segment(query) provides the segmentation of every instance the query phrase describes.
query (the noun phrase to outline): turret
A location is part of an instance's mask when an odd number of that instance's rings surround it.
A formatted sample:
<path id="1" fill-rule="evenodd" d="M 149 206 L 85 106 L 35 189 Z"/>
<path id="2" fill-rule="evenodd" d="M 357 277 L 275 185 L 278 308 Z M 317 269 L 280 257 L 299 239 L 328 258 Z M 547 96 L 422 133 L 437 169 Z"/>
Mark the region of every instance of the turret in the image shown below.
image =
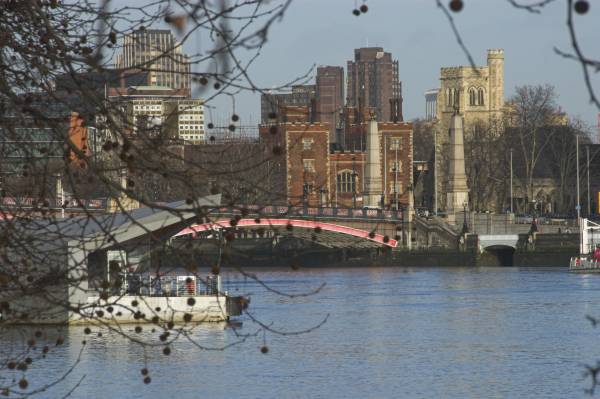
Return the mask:
<path id="1" fill-rule="evenodd" d="M 488 89 L 489 97 L 489 107 L 490 111 L 501 111 L 504 105 L 504 49 L 488 49 L 487 63 L 489 70 L 489 85 Z"/>

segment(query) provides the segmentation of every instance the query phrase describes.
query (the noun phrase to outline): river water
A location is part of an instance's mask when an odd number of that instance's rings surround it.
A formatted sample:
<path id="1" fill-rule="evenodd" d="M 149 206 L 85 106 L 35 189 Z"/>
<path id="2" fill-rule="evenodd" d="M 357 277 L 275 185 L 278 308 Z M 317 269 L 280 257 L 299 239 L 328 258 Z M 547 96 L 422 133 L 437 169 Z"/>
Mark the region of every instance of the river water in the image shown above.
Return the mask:
<path id="1" fill-rule="evenodd" d="M 478 268 L 377 269 L 357 268 L 352 269 L 273 270 L 256 272 L 271 288 L 290 294 L 307 292 L 325 283 L 325 287 L 317 294 L 305 297 L 288 298 L 266 290 L 258 284 L 232 274 L 224 277 L 232 291 L 250 293 L 252 314 L 274 329 L 293 331 L 311 328 L 328 316 L 327 322 L 311 333 L 285 336 L 259 333 L 226 350 L 202 350 L 189 340 L 182 339 L 172 345 L 172 353 L 165 357 L 161 347 L 142 347 L 116 333 L 84 335 L 82 328 L 71 328 L 64 332 L 66 345 L 51 348 L 47 358 L 33 363 L 27 375 L 32 389 L 61 375 L 76 360 L 84 339 L 88 341 L 76 367 L 61 383 L 43 393 L 41 397 L 61 397 L 81 381 L 70 397 L 81 398 L 482 398 L 582 398 L 591 380 L 583 378 L 584 364 L 595 364 L 600 357 L 600 327 L 593 328 L 586 315 L 600 316 L 600 276 L 569 274 L 563 269 Z M 219 323 L 196 326 L 192 334 L 195 343 L 222 348 L 239 341 L 235 331 Z M 255 334 L 261 328 L 245 316 L 239 334 Z M 146 366 L 152 379 L 151 384 L 144 384 L 140 370 Z M 156 335 L 146 329 L 140 336 L 157 342 Z M 265 341 L 269 349 L 266 355 L 259 351 Z"/>

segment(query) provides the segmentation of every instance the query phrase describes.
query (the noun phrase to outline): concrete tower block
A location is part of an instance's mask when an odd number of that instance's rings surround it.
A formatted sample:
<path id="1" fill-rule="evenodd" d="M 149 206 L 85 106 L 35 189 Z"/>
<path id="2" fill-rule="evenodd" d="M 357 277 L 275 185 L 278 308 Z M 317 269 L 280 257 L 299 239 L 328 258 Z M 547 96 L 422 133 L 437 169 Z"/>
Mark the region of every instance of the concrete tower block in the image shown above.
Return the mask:
<path id="1" fill-rule="evenodd" d="M 378 124 L 376 118 L 376 114 L 372 113 L 368 124 L 366 150 L 365 183 L 364 205 L 370 207 L 381 207 L 381 197 L 383 192 L 381 171 L 380 140 L 378 129 Z"/>

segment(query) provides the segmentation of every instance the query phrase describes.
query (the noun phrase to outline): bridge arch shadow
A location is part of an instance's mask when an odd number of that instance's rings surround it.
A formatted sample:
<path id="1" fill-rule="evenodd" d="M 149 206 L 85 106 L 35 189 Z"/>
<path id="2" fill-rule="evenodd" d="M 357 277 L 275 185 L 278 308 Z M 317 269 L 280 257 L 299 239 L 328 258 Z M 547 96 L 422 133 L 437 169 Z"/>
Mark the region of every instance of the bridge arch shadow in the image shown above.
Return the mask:
<path id="1" fill-rule="evenodd" d="M 482 263 L 486 266 L 514 266 L 514 260 L 515 248 L 511 246 L 505 245 L 493 245 L 484 248 L 482 255 Z"/>

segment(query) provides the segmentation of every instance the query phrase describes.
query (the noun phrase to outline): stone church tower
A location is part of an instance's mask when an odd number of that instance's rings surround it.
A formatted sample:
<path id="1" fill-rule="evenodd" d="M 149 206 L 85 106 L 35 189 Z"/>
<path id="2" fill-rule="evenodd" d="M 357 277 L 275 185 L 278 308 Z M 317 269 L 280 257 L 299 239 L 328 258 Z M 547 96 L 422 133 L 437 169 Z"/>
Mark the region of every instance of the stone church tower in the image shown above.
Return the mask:
<path id="1" fill-rule="evenodd" d="M 441 67 L 440 78 L 440 86 L 437 96 L 437 108 L 436 119 L 434 128 L 436 133 L 436 145 L 435 158 L 437 170 L 437 209 L 447 210 L 447 205 L 444 200 L 448 191 L 447 183 L 450 152 L 449 143 L 451 122 L 455 112 L 462 117 L 464 125 L 464 137 L 468 137 L 476 125 L 491 126 L 502 123 L 504 106 L 504 49 L 489 49 L 487 53 L 487 65 L 473 67 L 469 66 L 449 67 Z"/>

